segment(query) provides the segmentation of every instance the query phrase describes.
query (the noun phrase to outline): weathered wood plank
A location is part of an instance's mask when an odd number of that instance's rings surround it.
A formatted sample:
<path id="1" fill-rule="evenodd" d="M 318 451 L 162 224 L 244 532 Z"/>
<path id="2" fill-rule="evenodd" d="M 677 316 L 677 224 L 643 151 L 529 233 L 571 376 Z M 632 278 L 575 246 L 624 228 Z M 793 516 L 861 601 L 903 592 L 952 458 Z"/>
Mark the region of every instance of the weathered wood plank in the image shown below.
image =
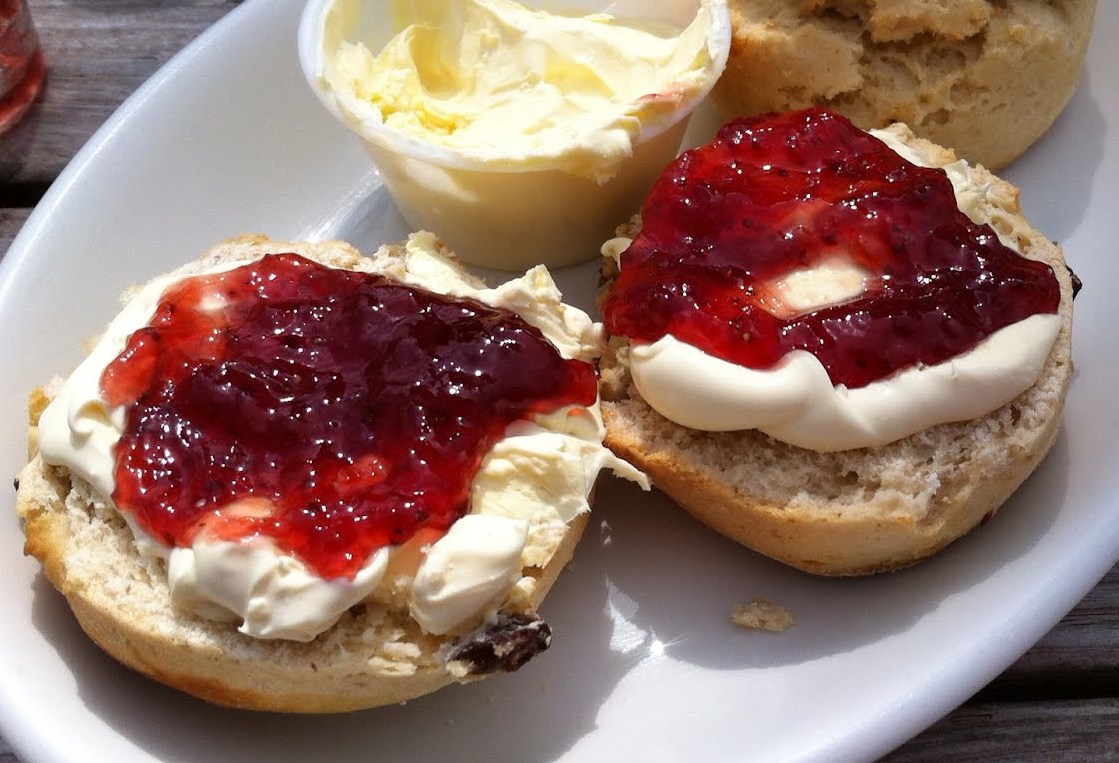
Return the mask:
<path id="1" fill-rule="evenodd" d="M 47 80 L 42 94 L 25 119 L 0 141 L 0 180 L 17 184 L 16 204 L 33 203 L 76 152 L 115 109 L 160 66 L 196 36 L 239 4 L 239 0 L 38 0 L 32 4 L 33 16 L 42 42 L 48 67 Z"/>
<path id="2" fill-rule="evenodd" d="M 1033 703 L 987 703 L 966 705 L 885 758 L 881 763 L 929 763 L 981 761 L 985 763 L 1113 763 L 1119 759 L 1119 699 L 1101 699 L 1097 700 Z"/>
<path id="3" fill-rule="evenodd" d="M 985 701 L 1105 697 L 1119 697 L 1119 566 L 1116 566 L 1064 619 L 1024 656 L 976 697 L 976 701 Z"/>
<path id="4" fill-rule="evenodd" d="M 8 251 L 12 241 L 30 214 L 31 210 L 27 208 L 0 208 L 0 256 Z"/>
<path id="5" fill-rule="evenodd" d="M 930 763 L 934 761 L 966 761 L 1040 763 L 1088 763 L 1119 760 L 1119 568 L 1118 564 L 1063 620 L 1018 661 L 970 701 L 886 758 L 883 763 Z"/>

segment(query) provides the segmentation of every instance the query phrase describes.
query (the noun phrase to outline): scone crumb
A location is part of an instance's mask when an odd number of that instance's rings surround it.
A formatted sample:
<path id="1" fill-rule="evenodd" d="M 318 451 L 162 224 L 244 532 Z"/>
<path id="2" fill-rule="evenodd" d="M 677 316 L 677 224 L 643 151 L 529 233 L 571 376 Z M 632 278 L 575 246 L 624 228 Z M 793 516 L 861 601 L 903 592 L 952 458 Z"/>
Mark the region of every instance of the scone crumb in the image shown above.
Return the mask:
<path id="1" fill-rule="evenodd" d="M 731 615 L 732 623 L 742 628 L 780 633 L 785 631 L 794 624 L 795 620 L 791 612 L 781 605 L 764 598 L 756 598 L 748 603 L 738 604 L 734 609 Z"/>

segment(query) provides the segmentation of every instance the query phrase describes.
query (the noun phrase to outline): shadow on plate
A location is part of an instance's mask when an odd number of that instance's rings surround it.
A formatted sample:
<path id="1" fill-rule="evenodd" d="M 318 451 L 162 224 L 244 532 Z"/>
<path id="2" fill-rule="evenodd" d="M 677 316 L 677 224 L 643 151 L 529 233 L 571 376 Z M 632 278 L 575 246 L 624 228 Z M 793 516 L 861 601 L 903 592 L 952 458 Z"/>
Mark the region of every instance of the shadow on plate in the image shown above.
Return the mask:
<path id="1" fill-rule="evenodd" d="M 1091 73 L 1087 71 L 1068 105 L 1049 130 L 1023 155 L 999 174 L 1022 190 L 1022 204 L 1028 220 L 1048 237 L 1060 243 L 1069 237 L 1081 223 L 1095 184 L 1094 178 L 1103 162 L 1107 132 L 1107 123 L 1099 105 L 1090 92 Z M 1077 252 L 1066 252 L 1071 265 L 1076 266 Z"/>
<path id="2" fill-rule="evenodd" d="M 797 571 L 756 554 L 702 526 L 658 491 L 644 495 L 617 481 L 601 485 L 595 515 L 610 528 L 608 542 L 594 552 L 601 556 L 613 610 L 627 621 L 628 641 L 612 648 L 669 656 L 704 668 L 734 670 L 797 664 L 855 650 L 906 631 L 954 594 L 978 585 L 1012 561 L 1027 554 L 1044 536 L 1065 500 L 1069 448 L 1063 432 L 1046 460 L 991 520 L 928 561 L 898 572 L 862 578 L 822 578 Z M 765 596 L 788 608 L 797 620 L 793 627 L 781 634 L 741 629 L 729 622 L 735 604 Z"/>

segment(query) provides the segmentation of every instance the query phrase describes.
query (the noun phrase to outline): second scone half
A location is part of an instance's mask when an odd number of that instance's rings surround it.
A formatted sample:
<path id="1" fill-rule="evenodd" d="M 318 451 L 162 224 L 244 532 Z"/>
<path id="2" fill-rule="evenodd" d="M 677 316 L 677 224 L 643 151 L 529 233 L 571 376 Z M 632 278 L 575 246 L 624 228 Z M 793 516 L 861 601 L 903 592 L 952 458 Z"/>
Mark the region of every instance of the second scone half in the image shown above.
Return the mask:
<path id="1" fill-rule="evenodd" d="M 954 149 L 963 158 L 996 171 L 1014 161 L 1049 129 L 1071 98 L 1079 82 L 1093 26 L 1096 0 L 955 0 L 949 3 L 906 0 L 731 0 L 733 40 L 727 68 L 711 96 L 725 118 L 820 105 L 843 114 L 865 129 L 885 127 L 894 122 L 904 122 L 918 135 Z"/>
<path id="2" fill-rule="evenodd" d="M 601 363 L 607 445 L 647 472 L 657 486 L 710 527 L 766 555 L 815 574 L 852 575 L 895 569 L 927 558 L 989 517 L 1039 464 L 1056 439 L 1071 371 L 1072 281 L 1060 249 L 1024 219 L 1016 189 L 983 169 L 958 161 L 952 152 L 917 138 L 902 124 L 868 136 L 839 115 L 813 110 L 730 122 L 711 145 L 686 153 L 662 175 L 641 213 L 604 247 L 609 278 L 603 306 L 609 348 Z M 949 342 L 968 330 L 980 338 L 959 352 L 921 349 L 914 335 Z M 906 230 L 937 204 L 953 207 L 926 230 Z M 618 288 L 630 266 L 644 269 L 645 286 Z M 1009 275 L 994 276 L 982 262 L 1001 256 Z M 770 356 L 749 369 L 725 356 Z M 679 309 L 701 317 L 675 324 L 663 334 Z M 895 300 L 893 317 L 873 300 L 884 295 Z M 632 338 L 651 322 L 663 333 Z M 968 273 L 968 286 L 946 285 L 959 273 Z M 755 258 L 744 263 L 742 252 L 752 248 Z"/>

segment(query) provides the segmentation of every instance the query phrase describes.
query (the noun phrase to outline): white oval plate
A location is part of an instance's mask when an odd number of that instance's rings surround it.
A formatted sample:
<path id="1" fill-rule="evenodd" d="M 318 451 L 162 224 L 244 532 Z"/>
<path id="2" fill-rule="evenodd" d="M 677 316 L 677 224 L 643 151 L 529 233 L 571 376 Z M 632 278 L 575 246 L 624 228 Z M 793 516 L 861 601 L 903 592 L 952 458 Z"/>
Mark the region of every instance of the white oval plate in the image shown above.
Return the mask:
<path id="1" fill-rule="evenodd" d="M 1062 433 L 1048 460 L 991 522 L 927 564 L 901 573 L 864 580 L 822 580 L 767 562 L 692 522 L 666 500 L 610 479 L 601 486 L 592 529 L 543 610 L 556 631 L 553 648 L 516 674 L 445 690 L 405 705 L 334 717 L 284 717 L 214 708 L 140 678 L 103 656 L 80 632 L 64 603 L 26 557 L 10 492 L 0 522 L 0 731 L 27 761 L 137 761 L 598 760 L 860 760 L 882 755 L 948 712 L 1008 666 L 1060 619 L 1119 559 L 1119 400 L 1115 393 L 1119 304 L 1110 292 L 1119 280 L 1119 259 L 1112 257 L 1114 208 L 1119 201 L 1119 91 L 1108 83 L 1119 68 L 1119 4 L 1102 3 L 1086 78 L 1056 128 L 1005 174 L 1022 188 L 1026 210 L 1040 228 L 1065 245 L 1069 260 L 1087 285 L 1077 303 L 1074 380 Z M 406 233 L 355 140 L 316 103 L 299 72 L 294 43 L 300 0 L 249 0 L 185 50 L 131 98 L 80 153 L 37 208 L 0 266 L 0 355 L 5 362 L 0 398 L 7 401 L 0 454 L 6 475 L 14 478 L 25 458 L 23 401 L 31 388 L 77 363 L 80 342 L 112 317 L 120 289 L 175 266 L 225 237 L 257 231 L 281 238 L 340 236 L 366 248 Z M 738 630 L 728 622 L 733 605 L 761 595 L 788 606 L 798 623 L 782 636 Z M 590 307 L 593 266 L 559 274 L 571 300 Z"/>

